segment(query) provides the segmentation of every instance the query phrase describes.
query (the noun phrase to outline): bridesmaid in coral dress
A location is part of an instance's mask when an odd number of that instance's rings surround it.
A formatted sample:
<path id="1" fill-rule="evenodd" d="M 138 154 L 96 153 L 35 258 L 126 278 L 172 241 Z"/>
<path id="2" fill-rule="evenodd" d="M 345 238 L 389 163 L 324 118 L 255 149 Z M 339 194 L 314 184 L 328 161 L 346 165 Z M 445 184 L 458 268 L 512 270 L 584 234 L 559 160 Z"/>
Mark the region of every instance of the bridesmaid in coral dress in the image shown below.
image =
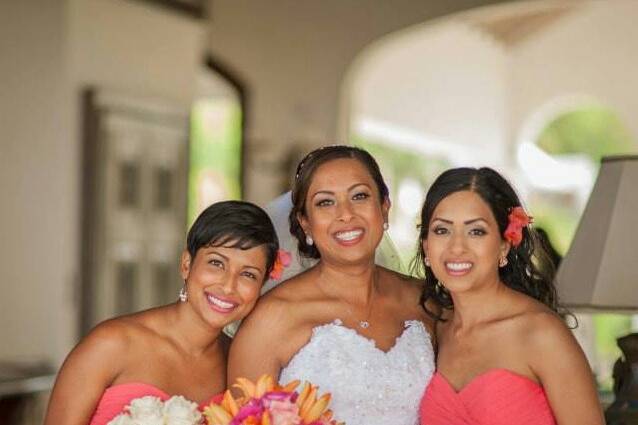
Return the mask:
<path id="1" fill-rule="evenodd" d="M 180 269 L 184 284 L 176 303 L 103 322 L 88 334 L 68 356 L 59 374 L 50 401 L 44 425 L 105 425 L 121 412 L 133 399 L 145 396 L 156 396 L 165 401 L 173 395 L 181 395 L 202 405 L 207 404 L 226 388 L 226 361 L 229 342 L 222 332 L 224 326 L 247 315 L 255 305 L 262 285 L 273 269 L 278 253 L 278 241 L 273 225 L 265 212 L 253 204 L 237 201 L 226 201 L 211 205 L 197 219 L 188 233 L 186 248 L 182 255 Z"/>
<path id="2" fill-rule="evenodd" d="M 421 425 L 599 425 L 604 423 L 591 371 L 583 353 L 561 318 L 552 277 L 543 275 L 543 262 L 548 261 L 516 193 L 501 175 L 489 168 L 459 168 L 446 171 L 434 182 L 427 195 L 421 214 L 420 251 L 417 259 L 425 274 L 423 302 L 436 300 L 444 309 L 438 317 L 436 333 L 438 345 L 437 369 L 422 398 L 420 410 Z"/>

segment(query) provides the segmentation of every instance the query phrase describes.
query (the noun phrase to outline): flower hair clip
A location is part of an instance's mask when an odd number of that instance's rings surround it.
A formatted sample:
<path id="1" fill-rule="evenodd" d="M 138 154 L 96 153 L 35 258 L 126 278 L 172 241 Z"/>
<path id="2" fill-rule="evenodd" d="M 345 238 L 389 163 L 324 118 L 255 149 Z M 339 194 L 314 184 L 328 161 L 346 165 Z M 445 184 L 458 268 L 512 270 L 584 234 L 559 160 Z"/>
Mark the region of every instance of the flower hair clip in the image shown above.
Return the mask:
<path id="1" fill-rule="evenodd" d="M 529 216 L 521 206 L 518 206 L 511 209 L 508 218 L 508 225 L 504 233 L 504 239 L 510 242 L 513 247 L 517 247 L 523 240 L 522 229 L 533 222 L 533 217 Z"/>
<path id="2" fill-rule="evenodd" d="M 278 280 L 282 277 L 284 269 L 288 267 L 291 263 L 292 259 L 291 253 L 283 249 L 279 249 L 272 269 L 269 276 L 269 279 Z"/>

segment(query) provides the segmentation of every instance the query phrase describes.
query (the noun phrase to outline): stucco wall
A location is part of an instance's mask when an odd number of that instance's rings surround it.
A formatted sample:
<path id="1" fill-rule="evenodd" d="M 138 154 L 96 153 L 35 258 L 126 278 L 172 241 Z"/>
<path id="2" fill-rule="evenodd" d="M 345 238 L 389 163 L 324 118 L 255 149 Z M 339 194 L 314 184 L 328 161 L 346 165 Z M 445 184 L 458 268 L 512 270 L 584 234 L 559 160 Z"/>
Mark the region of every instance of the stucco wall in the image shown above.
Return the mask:
<path id="1" fill-rule="evenodd" d="M 254 154 L 247 173 L 247 198 L 258 203 L 266 203 L 277 195 L 275 183 L 280 179 L 278 162 L 293 145 L 301 145 L 303 149 L 339 140 L 338 118 L 341 113 L 340 94 L 343 79 L 352 61 L 363 48 L 377 39 L 394 31 L 457 11 L 496 2 L 482 0 L 459 0 L 428 2 L 417 0 L 400 0 L 396 1 L 374 0 L 363 2 L 336 0 L 309 1 L 277 0 L 262 2 L 247 0 L 214 0 L 212 5 L 209 35 L 210 50 L 245 82 L 248 93 L 247 135 L 251 150 Z"/>
<path id="2" fill-rule="evenodd" d="M 2 285 L 0 308 L 1 337 L 0 360 L 43 360 L 58 364 L 76 341 L 78 312 L 81 163 L 81 123 L 80 96 L 82 89 L 90 85 L 128 94 L 157 98 L 188 108 L 196 92 L 199 67 L 203 62 L 203 23 L 137 2 L 103 0 L 29 1 L 20 2 L 1 2 L 0 41 L 4 57 L 0 71 L 3 95 L 0 99 L 0 114 L 2 133 L 0 172 L 3 206 L 0 210 L 3 243 L 0 247 L 0 281 Z"/>
<path id="3" fill-rule="evenodd" d="M 611 3 L 599 2 L 587 2 L 553 25 L 517 46 L 511 53 L 512 82 L 511 127 L 523 131 L 534 114 L 554 100 L 581 95 L 590 96 L 609 106 L 617 112 L 638 142 L 638 57 L 635 40 L 638 40 L 638 28 L 635 24 L 638 14 L 638 2 L 631 0 L 619 0 Z"/>
<path id="4" fill-rule="evenodd" d="M 82 88 L 91 85 L 134 95 L 157 97 L 187 107 L 197 92 L 197 69 L 208 49 L 244 81 L 248 94 L 248 145 L 247 198 L 263 204 L 277 195 L 275 182 L 282 177 L 277 161 L 292 143 L 308 147 L 336 139 L 341 83 L 350 63 L 362 48 L 384 34 L 449 13 L 495 1 L 471 0 L 428 2 L 413 0 L 356 2 L 335 0 L 317 2 L 232 0 L 213 0 L 210 21 L 197 21 L 142 2 L 117 0 L 29 0 L 0 3 L 1 88 L 0 107 L 0 173 L 3 203 L 0 212 L 2 243 L 0 247 L 0 324 L 0 360 L 37 359 L 59 363 L 76 340 L 78 295 L 81 165 L 81 116 L 79 97 Z"/>
<path id="5" fill-rule="evenodd" d="M 391 37 L 374 46 L 361 57 L 352 71 L 352 80 L 350 89 L 351 121 L 354 127 L 361 118 L 390 123 L 442 141 L 467 146 L 479 153 L 490 150 L 491 156 L 484 159 L 490 164 L 498 165 L 502 160 L 499 149 L 507 143 L 505 131 L 508 102 L 508 59 L 506 50 L 487 35 L 456 21 L 445 21 Z"/>
<path id="6" fill-rule="evenodd" d="M 1 239 L 0 248 L 0 360 L 50 360 L 52 353 L 59 353 L 69 336 L 68 322 L 71 315 L 72 283 L 75 277 L 77 249 L 75 228 L 77 219 L 77 170 L 79 166 L 74 143 L 70 138 L 72 123 L 66 75 L 65 26 L 65 5 L 63 1 L 39 0 L 40 1 L 0 2 L 0 82 L 0 183 L 2 205 L 0 212 Z"/>

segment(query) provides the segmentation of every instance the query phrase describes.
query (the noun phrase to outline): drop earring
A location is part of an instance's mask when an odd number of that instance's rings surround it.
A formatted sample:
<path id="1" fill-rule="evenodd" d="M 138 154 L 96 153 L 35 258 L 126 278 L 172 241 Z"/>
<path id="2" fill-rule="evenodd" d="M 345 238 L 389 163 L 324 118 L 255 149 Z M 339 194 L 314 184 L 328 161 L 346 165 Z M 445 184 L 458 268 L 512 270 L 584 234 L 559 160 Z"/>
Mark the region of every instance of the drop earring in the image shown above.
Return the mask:
<path id="1" fill-rule="evenodd" d="M 431 266 L 430 261 L 428 257 L 426 257 L 425 256 L 424 261 L 425 266 L 429 267 Z"/>
<path id="2" fill-rule="evenodd" d="M 178 298 L 180 302 L 187 302 L 188 298 L 188 295 L 186 286 L 186 282 L 184 282 L 184 284 L 180 290 L 179 293 Z"/>
<path id="3" fill-rule="evenodd" d="M 314 240 L 313 239 L 310 235 L 306 235 L 305 241 L 308 246 L 312 246 L 314 244 Z"/>

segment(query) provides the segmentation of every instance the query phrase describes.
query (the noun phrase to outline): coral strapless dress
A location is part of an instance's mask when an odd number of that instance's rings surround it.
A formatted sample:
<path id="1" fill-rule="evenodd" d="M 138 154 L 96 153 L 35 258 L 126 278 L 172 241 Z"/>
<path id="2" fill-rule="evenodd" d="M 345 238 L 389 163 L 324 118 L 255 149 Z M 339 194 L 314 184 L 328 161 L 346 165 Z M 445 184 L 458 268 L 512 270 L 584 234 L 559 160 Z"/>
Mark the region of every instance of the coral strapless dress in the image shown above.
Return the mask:
<path id="1" fill-rule="evenodd" d="M 146 396 L 153 396 L 157 397 L 163 401 L 168 400 L 171 396 L 162 390 L 150 384 L 140 383 L 135 382 L 115 385 L 110 387 L 105 390 L 92 417 L 89 425 L 105 425 L 119 414 L 123 412 L 124 408 L 129 405 L 132 400 Z M 211 401 L 220 402 L 224 394 L 218 394 L 200 405 L 200 409 L 208 405 Z"/>
<path id="2" fill-rule="evenodd" d="M 557 425 L 542 386 L 528 378 L 505 369 L 491 369 L 475 378 L 459 391 L 455 390 L 441 373 L 436 371 L 425 391 L 420 406 L 421 425 Z"/>

